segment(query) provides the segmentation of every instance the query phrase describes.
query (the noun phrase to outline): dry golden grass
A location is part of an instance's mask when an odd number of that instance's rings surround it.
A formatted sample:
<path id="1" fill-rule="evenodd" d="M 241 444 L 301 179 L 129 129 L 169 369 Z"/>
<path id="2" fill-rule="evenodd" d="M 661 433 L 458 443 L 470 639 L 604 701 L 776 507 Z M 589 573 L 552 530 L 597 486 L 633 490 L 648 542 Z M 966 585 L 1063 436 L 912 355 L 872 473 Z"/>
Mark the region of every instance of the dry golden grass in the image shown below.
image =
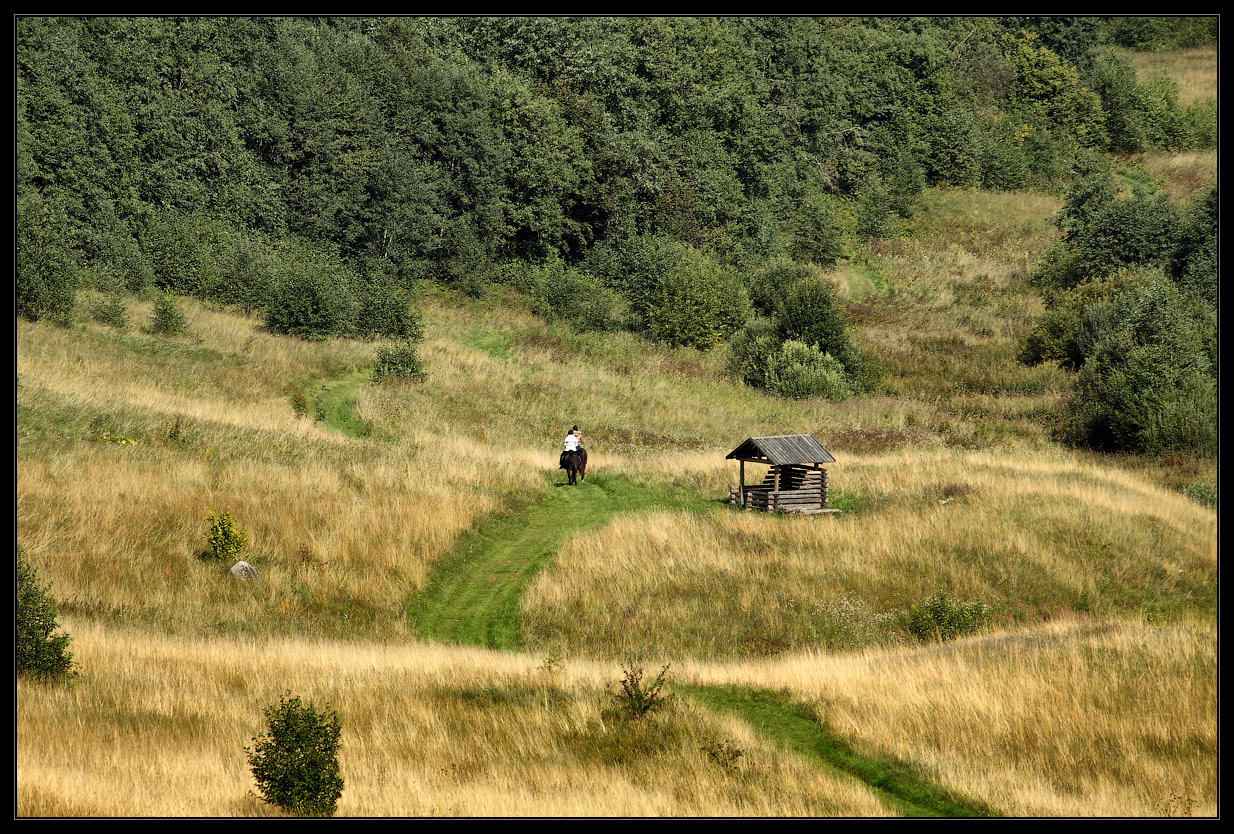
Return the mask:
<path id="1" fill-rule="evenodd" d="M 1025 272 L 1050 242 L 1056 199 L 1034 195 L 929 192 L 917 236 L 871 247 L 864 264 L 892 288 L 851 306 L 859 337 L 889 369 L 881 391 L 843 402 L 781 400 L 732 382 L 722 352 L 664 349 L 627 334 L 574 334 L 491 299 L 476 303 L 436 289 L 425 295 L 427 385 L 357 385 L 357 410 L 375 434 L 352 439 L 293 413 L 291 394 L 367 369 L 377 346 L 343 339 L 316 344 L 267 334 L 256 320 L 184 301 L 191 335 L 167 340 L 140 332 L 151 305 L 130 298 L 127 333 L 87 321 L 71 330 L 17 321 L 17 540 L 55 594 L 83 676 L 71 689 L 18 683 L 19 815 L 261 815 L 241 749 L 262 727 L 261 709 L 287 690 L 334 704 L 343 717 L 344 815 L 888 814 L 867 790 L 776 752 L 740 723 L 682 706 L 649 732 L 615 724 L 603 715 L 618 666 L 576 655 L 555 676 L 538 669 L 539 657 L 410 645 L 402 605 L 442 554 L 481 519 L 535 499 L 546 488 L 565 425 L 582 424 L 594 469 L 626 480 L 679 483 L 720 499 L 737 474 L 722 456 L 748 435 L 812 432 L 840 458 L 831 481 L 860 511 L 837 519 L 782 519 L 726 512 L 703 518 L 650 513 L 575 538 L 528 596 L 527 609 L 542 638 L 608 658 L 641 647 L 652 664 L 671 653 L 764 653 L 823 642 L 851 645 L 882 633 L 877 618 L 939 588 L 1017 601 L 999 612 L 1002 624 L 1023 616 L 1031 637 L 968 641 L 953 649 L 887 647 L 877 652 L 721 663 L 686 661 L 702 679 L 780 686 L 842 706 L 836 727 L 868 748 L 920 761 L 945 784 L 1017 814 L 1154 813 L 1172 796 L 1212 809 L 1212 791 L 1170 783 L 1157 759 L 1204 787 L 1215 720 L 1197 701 L 1216 684 L 1206 661 L 1172 663 L 1154 641 L 1187 629 L 1117 626 L 1109 633 L 1036 624 L 1087 605 L 1093 620 L 1133 612 L 1173 621 L 1208 618 L 1215 605 L 1216 515 L 1153 483 L 1159 463 L 1124 462 L 1058 451 L 1041 425 L 1067 381 L 1059 371 L 1015 365 L 1015 344 L 1041 310 Z M 259 583 L 241 584 L 199 558 L 208 511 L 229 511 L 250 534 Z M 999 715 L 1022 716 L 980 735 L 969 702 L 939 700 L 976 645 L 996 671 Z M 1150 648 L 1146 664 L 1176 704 L 1150 699 L 1082 724 L 1129 667 L 1135 638 Z M 1139 772 L 1129 721 L 1173 728 L 1182 709 L 1194 721 Z M 747 750 L 740 776 L 726 777 L 698 748 L 724 738 Z M 813 605 L 855 618 L 849 633 L 807 635 Z M 1055 679 L 1076 710 L 1051 717 L 1041 700 Z M 925 729 L 896 737 L 897 710 Z M 1098 764 L 1090 778 L 1077 773 L 1081 759 Z M 1030 693 L 1016 713 L 1016 687 Z M 563 632 L 540 628 L 551 615 Z"/>
<path id="2" fill-rule="evenodd" d="M 1213 816 L 1217 813 L 1218 778 L 1216 630 L 1210 622 L 1155 627 L 1136 623 L 1059 622 L 1018 632 L 963 639 L 948 645 L 837 655 L 802 654 L 773 661 L 695 665 L 682 672 L 702 682 L 778 687 L 811 701 L 827 724 L 869 754 L 891 755 L 914 763 L 951 789 L 982 798 L 1004 813 L 1022 816 Z"/>
<path id="3" fill-rule="evenodd" d="M 295 383 L 321 374 L 351 372 L 372 354 L 373 345 L 346 341 L 315 345 L 262 333 L 254 321 L 186 304 L 204 344 L 135 335 L 123 337 L 93 326 L 69 333 L 44 325 L 18 322 L 19 402 L 93 416 L 83 435 L 22 443 L 17 468 L 17 525 L 20 542 L 56 587 L 67 608 L 184 631 L 310 631 L 406 636 L 401 603 L 422 584 L 428 568 L 479 518 L 529 498 L 545 485 L 527 472 L 548 470 L 552 454 L 513 447 L 485 448 L 423 424 L 390 443 L 350 439 L 294 414 L 289 397 Z M 248 558 L 263 577 L 259 584 L 237 588 L 223 566 L 200 560 L 209 511 L 229 512 L 252 537 Z M 181 437 L 168 437 L 177 420 L 184 421 Z M 106 442 L 104 434 L 135 443 Z"/>
<path id="4" fill-rule="evenodd" d="M 1180 103 L 1184 104 L 1218 97 L 1218 55 L 1216 46 L 1209 46 L 1159 52 L 1141 52 L 1129 50 L 1118 50 L 1131 62 L 1140 76 L 1165 73 L 1178 84 Z"/>
<path id="5" fill-rule="evenodd" d="M 1065 457 L 903 451 L 879 456 L 848 456 L 830 468 L 831 488 L 865 496 L 860 512 L 832 518 L 775 516 L 732 511 L 704 517 L 671 513 L 622 519 L 575 537 L 530 587 L 524 605 L 530 627 L 540 640 L 611 656 L 659 651 L 673 656 L 783 651 L 821 643 L 842 646 L 895 641 L 894 617 L 939 590 L 992 605 L 996 622 L 1034 621 L 1079 611 L 1103 614 L 1141 611 L 1164 617 L 1216 610 L 1216 514 L 1173 492 L 1151 485 L 1128 473 L 1096 467 Z M 731 463 L 712 477 L 736 480 L 736 467 Z"/>
<path id="6" fill-rule="evenodd" d="M 1218 181 L 1218 154 L 1216 150 L 1183 152 L 1174 154 L 1143 154 L 1134 157 L 1161 187 L 1168 197 L 1177 204 L 1184 205 L 1196 198 L 1200 193 L 1216 185 Z"/>
<path id="7" fill-rule="evenodd" d="M 458 648 L 284 639 L 176 638 L 66 618 L 82 677 L 71 687 L 18 683 L 17 739 L 21 765 L 15 786 L 18 816 L 247 816 L 277 813 L 256 799 L 243 748 L 266 729 L 262 709 L 289 691 L 338 711 L 342 730 L 340 762 L 344 785 L 339 816 L 374 816 L 887 815 L 891 813 L 865 786 L 782 754 L 739 722 L 680 703 L 670 711 L 638 723 L 608 712 L 620 668 L 573 659 L 549 673 L 537 657 Z M 745 750 L 736 775 L 728 775 L 700 750 L 703 743 L 725 740 Z"/>

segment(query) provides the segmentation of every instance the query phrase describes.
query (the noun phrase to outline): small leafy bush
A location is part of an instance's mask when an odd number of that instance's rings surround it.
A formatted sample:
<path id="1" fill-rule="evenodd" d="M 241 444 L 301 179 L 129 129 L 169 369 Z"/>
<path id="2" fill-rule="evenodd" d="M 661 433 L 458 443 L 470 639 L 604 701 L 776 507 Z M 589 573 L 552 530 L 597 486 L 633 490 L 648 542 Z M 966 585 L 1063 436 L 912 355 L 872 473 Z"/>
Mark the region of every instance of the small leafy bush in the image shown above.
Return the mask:
<path id="1" fill-rule="evenodd" d="M 96 304 L 92 311 L 92 315 L 95 320 L 101 323 L 120 330 L 126 329 L 128 323 L 126 309 L 122 296 L 115 294 L 107 297 Z"/>
<path id="2" fill-rule="evenodd" d="M 776 258 L 752 275 L 748 284 L 748 291 L 751 302 L 757 312 L 767 316 L 774 316 L 781 300 L 796 283 L 818 275 L 819 271 L 809 265 L 786 258 Z"/>
<path id="3" fill-rule="evenodd" d="M 734 335 L 729 345 L 729 363 L 731 371 L 748 385 L 761 388 L 767 387 L 768 369 L 771 358 L 779 352 L 782 341 L 778 334 L 775 323 L 772 319 L 756 316 L 747 323 L 745 327 Z"/>
<path id="4" fill-rule="evenodd" d="M 332 253 L 290 244 L 278 254 L 285 258 L 279 276 L 271 287 L 265 312 L 266 324 L 271 331 L 301 338 L 318 340 L 352 333 L 356 322 L 356 305 L 352 289 L 356 276 Z"/>
<path id="5" fill-rule="evenodd" d="M 217 237 L 219 231 L 214 221 L 201 213 L 179 213 L 169 209 L 149 219 L 141 239 L 149 264 L 153 271 L 155 285 L 161 289 L 181 295 L 199 295 L 203 288 L 215 283 L 216 261 L 212 245 Z"/>
<path id="6" fill-rule="evenodd" d="M 616 294 L 592 273 L 566 265 L 559 257 L 554 256 L 540 263 L 517 263 L 508 265 L 505 271 L 514 286 L 531 297 L 533 312 L 549 320 L 564 321 L 577 331 L 603 331 L 613 329 L 617 323 L 616 312 L 618 301 Z"/>
<path id="7" fill-rule="evenodd" d="M 313 702 L 303 703 L 299 697 L 281 698 L 279 704 L 264 709 L 268 724 L 268 734 L 254 738 L 254 749 L 245 748 L 246 755 L 259 790 L 265 801 L 293 813 L 308 816 L 333 816 L 345 782 L 339 772 L 338 751 L 341 729 L 336 712 L 317 709 Z"/>
<path id="8" fill-rule="evenodd" d="M 646 326 L 651 335 L 674 346 L 686 346 L 707 350 L 727 339 L 747 321 L 750 311 L 748 295 L 737 276 L 703 253 L 690 248 L 676 266 L 666 273 L 646 312 Z"/>
<path id="9" fill-rule="evenodd" d="M 19 674 L 42 679 L 60 678 L 71 674 L 73 666 L 71 656 L 67 649 L 70 638 L 65 632 L 57 633 L 57 612 L 49 596 L 50 586 L 41 585 L 35 570 L 27 561 L 23 549 L 18 547 L 16 579 L 16 669 Z"/>
<path id="10" fill-rule="evenodd" d="M 415 341 L 423 337 L 423 325 L 419 312 L 412 307 L 412 297 L 409 290 L 395 281 L 384 276 L 378 276 L 358 283 L 355 291 L 357 303 L 355 331 L 359 336 L 405 339 Z"/>
<path id="11" fill-rule="evenodd" d="M 664 276 L 679 266 L 690 251 L 686 245 L 666 236 L 641 235 L 612 242 L 601 240 L 588 253 L 582 264 L 586 271 L 596 276 L 609 288 L 619 293 L 628 305 L 624 326 L 635 332 L 648 330 L 648 314 L 657 302 Z"/>
<path id="12" fill-rule="evenodd" d="M 249 535 L 237 526 L 229 513 L 225 512 L 217 516 L 211 511 L 208 516 L 210 531 L 204 535 L 208 546 L 208 553 L 210 557 L 228 561 L 239 557 L 249 543 Z"/>
<path id="13" fill-rule="evenodd" d="M 1128 287 L 1108 301 L 1089 306 L 1078 341 L 1085 360 L 1067 401 L 1057 435 L 1066 442 L 1105 451 L 1133 451 L 1154 454 L 1175 450 L 1189 450 L 1216 455 L 1218 442 L 1218 397 L 1216 371 L 1209 357 L 1212 321 L 1195 318 L 1173 282 L 1159 275 L 1152 280 Z"/>
<path id="14" fill-rule="evenodd" d="M 616 694 L 619 705 L 628 717 L 632 719 L 643 718 L 653 711 L 663 707 L 673 699 L 672 695 L 665 695 L 662 691 L 665 684 L 665 678 L 671 664 L 666 664 L 650 685 L 643 685 L 644 669 L 631 659 L 623 667 L 624 677 L 621 682 L 621 691 Z"/>
<path id="15" fill-rule="evenodd" d="M 1161 265 L 1168 259 L 1173 250 L 1180 224 L 1178 213 L 1163 196 L 1141 193 L 1106 203 L 1096 210 L 1085 225 L 1069 236 L 1068 242 L 1077 255 L 1075 266 L 1081 276 L 1091 278 L 1105 277 L 1124 267 Z"/>
<path id="16" fill-rule="evenodd" d="M 790 251 L 795 258 L 827 266 L 833 265 L 842 253 L 842 238 L 843 232 L 833 200 L 826 194 L 811 194 L 801 201 L 792 219 L 791 228 L 793 237 Z"/>
<path id="17" fill-rule="evenodd" d="M 181 335 L 186 331 L 187 319 L 185 315 L 179 308 L 174 294 L 168 291 L 162 291 L 156 297 L 148 328 L 149 333 L 162 336 L 172 336 Z"/>
<path id="18" fill-rule="evenodd" d="M 989 607 L 979 600 L 963 602 L 952 597 L 944 591 L 940 591 L 927 600 L 912 606 L 907 614 L 905 626 L 909 633 L 923 642 L 946 641 L 975 632 L 985 625 L 989 614 Z"/>
<path id="19" fill-rule="evenodd" d="M 242 238 L 235 241 L 221 253 L 213 281 L 199 288 L 199 294 L 205 299 L 235 306 L 250 313 L 265 309 L 272 285 L 274 270 L 274 260 L 266 244 L 262 241 Z"/>
<path id="20" fill-rule="evenodd" d="M 782 396 L 797 398 L 820 396 L 835 400 L 843 399 L 852 395 L 853 389 L 843 365 L 828 353 L 821 352 L 817 347 L 790 340 L 781 345 L 779 351 L 768 357 L 766 372 L 766 388 Z"/>
<path id="21" fill-rule="evenodd" d="M 791 286 L 778 305 L 776 319 L 779 336 L 786 341 L 795 341 L 817 348 L 820 353 L 828 353 L 837 360 L 850 375 L 856 373 L 861 365 L 861 357 L 850 339 L 834 287 L 827 279 L 820 276 L 812 276 L 797 282 Z"/>
<path id="22" fill-rule="evenodd" d="M 1216 509 L 1218 505 L 1218 490 L 1216 485 L 1211 481 L 1197 481 L 1189 486 L 1185 492 L 1188 498 L 1206 506 Z"/>
<path id="23" fill-rule="evenodd" d="M 372 373 L 372 381 L 376 383 L 388 380 L 423 381 L 427 376 L 415 346 L 410 340 L 404 340 L 393 345 L 379 349 Z"/>

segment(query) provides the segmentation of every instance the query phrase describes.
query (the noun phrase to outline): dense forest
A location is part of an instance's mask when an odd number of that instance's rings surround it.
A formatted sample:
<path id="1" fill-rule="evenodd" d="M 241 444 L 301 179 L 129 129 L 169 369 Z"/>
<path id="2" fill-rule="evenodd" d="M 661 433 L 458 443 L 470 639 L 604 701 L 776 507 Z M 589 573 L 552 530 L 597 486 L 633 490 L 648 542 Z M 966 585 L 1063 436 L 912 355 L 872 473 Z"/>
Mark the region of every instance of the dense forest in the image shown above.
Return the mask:
<path id="1" fill-rule="evenodd" d="M 1059 244 L 1033 272 L 1049 310 L 1024 347 L 1023 362 L 1060 361 L 1077 374 L 1059 439 L 1104 450 L 1216 450 L 1217 198 L 1216 189 L 1180 209 L 1149 188 L 1122 188 L 1110 173 L 1111 154 L 1217 147 L 1216 101 L 1182 105 L 1168 77 L 1141 78 L 1113 46 L 1152 49 L 1216 43 L 1216 18 L 331 18 L 24 18 L 16 20 L 16 309 L 21 317 L 71 323 L 76 289 L 191 296 L 261 314 L 272 330 L 311 339 L 340 335 L 415 340 L 420 330 L 414 298 L 419 281 L 442 281 L 476 297 L 503 283 L 530 297 L 536 311 L 580 329 L 625 329 L 704 350 L 728 342 L 735 375 L 782 395 L 843 397 L 878 386 L 877 360 L 851 339 L 824 270 L 866 240 L 892 235 L 924 188 L 938 186 L 1065 193 Z"/>

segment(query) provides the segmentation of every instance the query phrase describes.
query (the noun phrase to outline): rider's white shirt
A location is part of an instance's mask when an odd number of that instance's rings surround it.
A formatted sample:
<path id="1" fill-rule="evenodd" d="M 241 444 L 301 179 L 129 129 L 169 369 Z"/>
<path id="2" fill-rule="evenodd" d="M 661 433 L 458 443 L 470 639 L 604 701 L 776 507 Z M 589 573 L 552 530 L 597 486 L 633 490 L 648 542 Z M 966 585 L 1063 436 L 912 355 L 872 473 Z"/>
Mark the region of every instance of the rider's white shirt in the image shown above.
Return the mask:
<path id="1" fill-rule="evenodd" d="M 578 439 L 575 435 L 571 434 L 566 437 L 564 444 L 564 451 L 576 451 L 578 446 Z"/>

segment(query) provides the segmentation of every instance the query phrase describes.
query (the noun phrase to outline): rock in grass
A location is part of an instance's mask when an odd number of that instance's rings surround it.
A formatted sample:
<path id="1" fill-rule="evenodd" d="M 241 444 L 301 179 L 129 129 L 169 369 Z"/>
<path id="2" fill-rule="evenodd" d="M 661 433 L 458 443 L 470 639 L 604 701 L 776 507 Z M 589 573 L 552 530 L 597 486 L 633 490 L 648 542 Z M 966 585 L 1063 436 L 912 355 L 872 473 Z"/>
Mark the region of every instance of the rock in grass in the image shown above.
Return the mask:
<path id="1" fill-rule="evenodd" d="M 252 580 L 256 580 L 258 577 L 257 571 L 250 564 L 245 561 L 238 561 L 230 570 L 231 575 L 238 579 L 247 581 Z"/>

